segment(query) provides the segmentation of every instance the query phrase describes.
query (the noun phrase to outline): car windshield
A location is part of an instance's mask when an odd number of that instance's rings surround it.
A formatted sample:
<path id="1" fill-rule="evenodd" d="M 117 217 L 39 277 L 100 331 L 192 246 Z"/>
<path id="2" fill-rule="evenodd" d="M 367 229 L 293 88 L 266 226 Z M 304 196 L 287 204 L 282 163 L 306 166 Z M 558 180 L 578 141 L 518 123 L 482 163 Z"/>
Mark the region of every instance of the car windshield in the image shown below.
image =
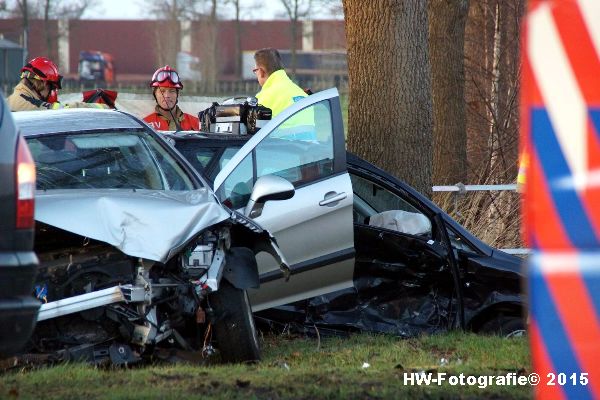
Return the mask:
<path id="1" fill-rule="evenodd" d="M 28 138 L 27 142 L 34 158 L 37 170 L 37 189 L 46 190 L 52 189 L 113 188 L 162 190 L 191 190 L 196 187 L 185 171 L 157 140 L 145 132 L 121 132 L 81 133 L 55 134 Z"/>

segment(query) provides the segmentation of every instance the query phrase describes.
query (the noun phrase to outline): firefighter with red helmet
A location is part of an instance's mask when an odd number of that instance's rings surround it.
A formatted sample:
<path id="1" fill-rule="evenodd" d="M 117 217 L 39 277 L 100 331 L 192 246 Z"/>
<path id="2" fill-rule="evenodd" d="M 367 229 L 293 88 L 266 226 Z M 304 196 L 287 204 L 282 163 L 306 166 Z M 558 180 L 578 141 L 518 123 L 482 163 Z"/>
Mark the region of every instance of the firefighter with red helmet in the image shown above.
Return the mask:
<path id="1" fill-rule="evenodd" d="M 62 104 L 58 102 L 58 91 L 61 87 L 63 77 L 59 74 L 58 67 L 52 61 L 45 57 L 36 57 L 29 61 L 21 70 L 20 81 L 14 89 L 12 94 L 7 99 L 11 111 L 46 110 L 64 108 L 107 108 L 106 106 L 98 104 L 92 104 L 77 102 Z"/>
<path id="2" fill-rule="evenodd" d="M 177 72 L 167 65 L 156 70 L 149 85 L 153 88 L 153 95 L 156 102 L 155 111 L 143 118 L 144 120 L 155 129 L 162 131 L 199 130 L 199 122 L 198 118 L 184 112 L 177 106 L 179 91 L 184 87 Z"/>

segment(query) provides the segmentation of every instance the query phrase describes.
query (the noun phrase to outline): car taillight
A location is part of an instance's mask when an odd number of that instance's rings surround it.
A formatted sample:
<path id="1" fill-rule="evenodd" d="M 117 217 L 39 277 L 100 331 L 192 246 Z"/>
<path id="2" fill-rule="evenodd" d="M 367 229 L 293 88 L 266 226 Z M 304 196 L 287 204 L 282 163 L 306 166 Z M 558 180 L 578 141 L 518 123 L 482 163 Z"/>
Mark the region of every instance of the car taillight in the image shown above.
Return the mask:
<path id="1" fill-rule="evenodd" d="M 17 150 L 16 183 L 17 200 L 16 215 L 16 229 L 32 229 L 34 226 L 34 198 L 36 182 L 36 178 L 35 165 L 27 144 L 24 139 L 20 135 Z"/>

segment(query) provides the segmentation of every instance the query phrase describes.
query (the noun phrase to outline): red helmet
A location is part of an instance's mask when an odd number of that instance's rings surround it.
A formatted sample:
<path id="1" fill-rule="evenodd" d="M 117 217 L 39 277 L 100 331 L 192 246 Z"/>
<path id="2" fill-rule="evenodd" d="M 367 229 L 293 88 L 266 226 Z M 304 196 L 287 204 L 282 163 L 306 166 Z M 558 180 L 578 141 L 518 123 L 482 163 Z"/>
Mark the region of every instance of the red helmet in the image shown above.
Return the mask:
<path id="1" fill-rule="evenodd" d="M 179 76 L 176 70 L 167 65 L 163 67 L 156 70 L 152 77 L 150 85 L 152 87 L 167 87 L 171 88 L 182 89 L 183 85 L 180 80 Z"/>
<path id="2" fill-rule="evenodd" d="M 57 89 L 61 89 L 62 79 L 63 78 L 58 72 L 58 68 L 50 59 L 43 57 L 36 57 L 29 61 L 21 70 L 21 77 L 32 78 L 52 83 Z"/>

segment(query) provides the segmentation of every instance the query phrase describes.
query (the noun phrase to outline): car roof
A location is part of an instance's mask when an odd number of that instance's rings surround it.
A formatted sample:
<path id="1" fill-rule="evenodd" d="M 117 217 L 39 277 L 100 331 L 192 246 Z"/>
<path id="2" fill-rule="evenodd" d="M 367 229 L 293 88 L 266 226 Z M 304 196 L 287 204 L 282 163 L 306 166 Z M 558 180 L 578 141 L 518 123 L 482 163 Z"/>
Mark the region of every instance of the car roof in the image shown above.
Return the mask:
<path id="1" fill-rule="evenodd" d="M 45 134 L 104 130 L 141 129 L 145 127 L 145 124 L 133 116 L 127 113 L 115 110 L 100 109 L 75 108 L 68 109 L 37 111 L 24 111 L 12 113 L 16 124 L 20 129 L 21 133 L 25 136 Z"/>

